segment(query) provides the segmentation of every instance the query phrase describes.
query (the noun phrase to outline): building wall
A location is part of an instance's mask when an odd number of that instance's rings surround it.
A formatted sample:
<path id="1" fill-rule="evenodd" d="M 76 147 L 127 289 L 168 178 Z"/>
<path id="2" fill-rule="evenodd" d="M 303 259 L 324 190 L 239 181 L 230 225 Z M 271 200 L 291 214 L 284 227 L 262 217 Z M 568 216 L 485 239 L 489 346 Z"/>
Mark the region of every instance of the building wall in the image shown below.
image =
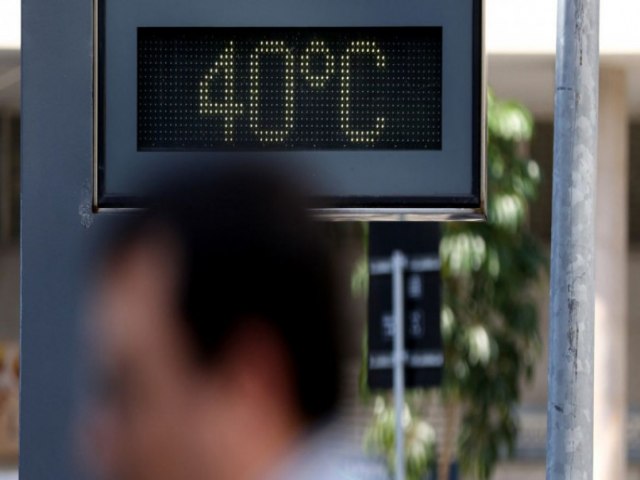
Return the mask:
<path id="1" fill-rule="evenodd" d="M 19 248 L 16 241 L 10 244 L 0 245 L 0 342 L 5 341 L 17 341 L 19 337 L 19 284 L 20 273 L 19 262 Z"/>
<path id="2" fill-rule="evenodd" d="M 636 347 L 640 341 L 640 295 L 633 295 L 634 290 L 640 283 L 640 213 L 640 189 L 634 187 L 640 184 L 640 122 L 632 122 L 630 126 L 629 199 L 629 286 L 630 290 L 629 301 L 629 367 L 640 364 L 640 350 Z M 552 161 L 553 153 L 553 124 L 549 121 L 537 121 L 530 149 L 531 156 L 539 163 L 542 175 L 539 197 L 533 205 L 530 215 L 531 228 L 545 245 L 549 245 L 551 233 Z M 546 407 L 547 381 L 547 358 L 548 308 L 549 288 L 548 279 L 543 279 L 536 295 L 539 300 L 541 327 L 541 333 L 545 342 L 543 353 L 534 381 L 529 385 L 523 386 L 523 408 L 542 408 Z M 629 368 L 629 396 L 630 408 L 640 410 L 640 377 L 637 376 L 634 368 Z"/>
<path id="3" fill-rule="evenodd" d="M 18 459 L 19 426 L 18 419 L 19 347 L 18 343 L 20 328 L 20 292 L 19 217 L 20 198 L 19 193 L 19 183 L 20 164 L 19 160 L 20 130 L 19 118 L 14 110 L 0 109 L 0 479 L 17 478 L 16 466 Z"/>
<path id="4" fill-rule="evenodd" d="M 546 409 L 547 393 L 547 363 L 549 316 L 548 312 L 549 302 L 549 279 L 544 277 L 535 293 L 537 298 L 540 318 L 540 329 L 543 340 L 543 349 L 534 378 L 531 383 L 524 383 L 522 389 L 522 409 L 530 410 Z M 640 411 L 640 378 L 634 366 L 640 364 L 640 317 L 640 295 L 631 294 L 629 298 L 629 330 L 628 334 L 629 370 L 628 381 L 629 405 L 630 409 Z M 640 285 L 640 245 L 635 245 L 629 251 L 629 283 L 632 293 L 634 287 Z"/>
<path id="5" fill-rule="evenodd" d="M 633 121 L 630 126 L 629 197 L 629 254 L 628 277 L 629 294 L 628 345 L 628 385 L 629 419 L 627 427 L 630 465 L 628 479 L 640 479 L 640 377 L 636 373 L 635 365 L 640 364 L 640 349 L 636 347 L 640 342 L 640 297 L 638 289 L 640 282 L 640 213 L 640 189 L 634 187 L 640 184 L 640 122 Z M 520 413 L 521 424 L 517 460 L 501 464 L 495 476 L 495 480 L 519 479 L 524 480 L 545 479 L 544 451 L 546 434 L 547 369 L 549 315 L 549 278 L 545 275 L 535 292 L 539 304 L 540 330 L 543 341 L 543 349 L 534 378 L 530 383 L 523 383 Z M 551 226 L 553 127 L 551 121 L 538 121 L 530 148 L 531 157 L 538 161 L 542 174 L 539 198 L 533 203 L 530 215 L 531 228 L 545 246 L 550 246 Z"/>
<path id="6" fill-rule="evenodd" d="M 542 174 L 542 180 L 538 199 L 534 204 L 530 215 L 531 227 L 543 242 L 550 243 L 551 227 L 552 162 L 553 154 L 553 123 L 548 120 L 536 121 L 534 133 L 530 148 L 531 157 L 539 163 Z M 633 121 L 630 125 L 629 137 L 630 141 L 629 150 L 630 159 L 629 166 L 629 242 L 631 247 L 640 246 L 640 188 L 636 188 L 640 183 L 640 121 Z"/>
<path id="7" fill-rule="evenodd" d="M 20 277 L 18 237 L 19 233 L 19 185 L 19 159 L 20 125 L 18 116 L 10 112 L 0 110 L 0 341 L 17 341 L 19 337 L 19 281 Z"/>

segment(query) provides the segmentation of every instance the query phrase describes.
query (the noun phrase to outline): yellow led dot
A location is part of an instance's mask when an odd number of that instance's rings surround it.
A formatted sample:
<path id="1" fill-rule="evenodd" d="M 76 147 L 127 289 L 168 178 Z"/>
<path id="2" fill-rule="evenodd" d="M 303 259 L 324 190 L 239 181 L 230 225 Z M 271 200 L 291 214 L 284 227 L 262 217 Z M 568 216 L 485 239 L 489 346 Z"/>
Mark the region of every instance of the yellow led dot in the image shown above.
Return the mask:
<path id="1" fill-rule="evenodd" d="M 250 124 L 261 142 L 282 142 L 290 130 L 293 126 L 294 102 L 294 73 L 295 63 L 293 55 L 283 41 L 261 41 L 251 56 L 250 67 Z M 259 110 L 260 100 L 258 91 L 260 87 L 259 83 L 260 71 L 259 56 L 268 54 L 275 54 L 283 57 L 285 69 L 284 88 L 284 122 L 283 129 L 277 130 L 264 130 L 260 128 Z"/>
<path id="2" fill-rule="evenodd" d="M 343 55 L 341 59 L 341 95 L 340 106 L 341 126 L 348 138 L 355 143 L 369 143 L 374 142 L 381 132 L 384 127 L 384 117 L 377 117 L 375 125 L 372 130 L 359 131 L 351 128 L 349 119 L 350 115 L 350 98 L 349 94 L 350 86 L 350 60 L 352 55 L 359 54 L 375 55 L 377 68 L 384 68 L 384 56 L 381 51 L 374 42 L 366 41 L 367 42 L 355 41 L 351 45 Z"/>
<path id="3" fill-rule="evenodd" d="M 234 49 L 233 42 L 229 42 L 229 44 L 225 49 L 218 60 L 205 76 L 205 81 L 200 83 L 200 114 L 209 114 L 222 115 L 224 119 L 224 133 L 225 141 L 229 142 L 233 141 L 234 121 L 235 117 L 242 113 L 242 104 L 234 102 Z M 224 85 L 223 91 L 224 95 L 223 102 L 215 102 L 210 100 L 209 82 L 219 74 L 223 75 Z"/>

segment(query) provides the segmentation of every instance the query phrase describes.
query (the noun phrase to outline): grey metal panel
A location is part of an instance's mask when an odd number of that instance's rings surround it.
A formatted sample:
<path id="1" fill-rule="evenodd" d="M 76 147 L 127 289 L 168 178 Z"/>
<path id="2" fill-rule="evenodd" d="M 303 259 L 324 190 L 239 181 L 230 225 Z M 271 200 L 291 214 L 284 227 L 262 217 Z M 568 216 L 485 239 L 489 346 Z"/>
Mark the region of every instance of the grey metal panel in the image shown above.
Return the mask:
<path id="1" fill-rule="evenodd" d="M 85 0 L 24 0 L 22 14 L 22 108 L 21 305 L 21 428 L 20 475 L 24 480 L 60 479 L 70 480 L 83 478 L 73 467 L 72 457 L 78 451 L 73 441 L 74 416 L 77 404 L 79 355 L 78 326 L 78 306 L 85 289 L 86 258 L 92 240 L 110 219 L 105 215 L 96 223 L 91 213 L 92 150 L 93 146 L 92 49 L 92 4 Z"/>
<path id="2" fill-rule="evenodd" d="M 105 213 L 92 215 L 92 165 L 94 143 L 93 118 L 93 3 L 86 0 L 23 0 L 22 79 L 22 98 L 21 317 L 22 374 L 21 383 L 21 477 L 28 480 L 47 479 L 70 480 L 84 478 L 72 465 L 78 447 L 74 443 L 74 421 L 80 388 L 81 346 L 79 339 L 79 306 L 85 294 L 91 244 L 119 215 Z M 418 213 L 407 210 L 406 215 Z"/>
<path id="3" fill-rule="evenodd" d="M 483 144 L 474 145 L 470 131 L 483 120 L 477 118 L 473 106 L 474 87 L 484 93 L 483 85 L 476 84 L 473 73 L 474 0 L 454 2 L 443 0 L 407 0 L 393 2 L 388 0 L 328 0 L 321 2 L 310 0 L 272 0 L 265 2 L 238 0 L 231 2 L 191 1 L 188 8 L 176 9 L 172 0 L 136 0 L 133 8 L 130 0 L 97 0 L 103 7 L 105 41 L 102 56 L 104 63 L 104 151 L 105 165 L 103 184 L 106 195 L 125 198 L 135 195 L 136 185 L 153 173 L 171 171 L 177 164 L 193 166 L 229 157 L 229 153 L 201 152 L 136 152 L 136 33 L 139 26 L 443 26 L 443 151 L 359 151 L 337 152 L 317 151 L 280 153 L 280 159 L 293 158 L 298 165 L 303 165 L 318 183 L 321 195 L 338 198 L 359 197 L 398 198 L 400 203 L 410 197 L 440 199 L 445 203 L 429 207 L 447 208 L 447 218 L 481 218 L 484 208 L 484 184 L 480 178 L 480 205 L 472 205 L 459 199 L 468 199 L 475 186 L 473 175 L 474 162 L 481 161 L 480 171 L 484 171 Z M 362 205 L 345 203 L 350 212 L 349 218 L 369 218 L 376 208 L 361 209 Z M 422 218 L 434 212 L 421 211 Z M 389 168 L 389 159 L 393 159 L 394 168 Z M 408 204 L 394 207 L 416 207 Z M 330 218 L 337 218 L 331 209 Z"/>

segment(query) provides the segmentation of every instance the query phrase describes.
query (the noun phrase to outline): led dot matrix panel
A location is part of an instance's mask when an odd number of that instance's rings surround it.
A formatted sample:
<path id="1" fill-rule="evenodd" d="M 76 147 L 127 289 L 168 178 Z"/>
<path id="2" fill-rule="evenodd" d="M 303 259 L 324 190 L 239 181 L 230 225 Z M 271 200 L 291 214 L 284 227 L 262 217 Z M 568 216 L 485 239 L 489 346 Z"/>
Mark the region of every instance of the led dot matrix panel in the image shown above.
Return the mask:
<path id="1" fill-rule="evenodd" d="M 93 204 L 95 211 L 137 208 L 144 202 L 142 187 L 186 171 L 213 170 L 250 159 L 294 171 L 309 179 L 312 208 L 324 218 L 339 220 L 476 220 L 485 218 L 486 183 L 485 150 L 484 0 L 130 0 L 94 0 L 94 123 Z"/>
<path id="2" fill-rule="evenodd" d="M 138 28 L 138 151 L 243 150 L 321 150 L 370 149 L 441 150 L 442 132 L 442 27 L 362 27 L 358 28 Z"/>

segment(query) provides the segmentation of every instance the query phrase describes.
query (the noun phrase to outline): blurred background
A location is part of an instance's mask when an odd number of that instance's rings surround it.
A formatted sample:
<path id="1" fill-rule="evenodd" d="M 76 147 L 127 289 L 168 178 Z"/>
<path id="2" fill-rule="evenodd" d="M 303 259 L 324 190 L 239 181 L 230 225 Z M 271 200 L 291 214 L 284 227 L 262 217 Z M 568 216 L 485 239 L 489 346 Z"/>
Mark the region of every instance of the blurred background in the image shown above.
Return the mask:
<path id="1" fill-rule="evenodd" d="M 556 5 L 554 0 L 486 0 L 486 47 L 488 55 L 489 113 L 489 225 L 445 225 L 440 251 L 443 268 L 443 303 L 442 324 L 446 360 L 444 385 L 439 389 L 412 393 L 406 402 L 412 419 L 408 429 L 412 479 L 429 478 L 438 466 L 439 478 L 544 479 L 545 471 L 547 373 L 546 340 L 548 325 L 548 251 L 550 246 Z M 598 161 L 596 345 L 596 462 L 613 458 L 628 464 L 628 479 L 640 479 L 640 379 L 633 368 L 640 360 L 635 341 L 640 341 L 640 198 L 640 64 L 640 31 L 631 19 L 640 19 L 640 3 L 635 0 L 609 0 L 601 5 L 601 68 L 599 157 Z M 0 0 L 0 478 L 16 478 L 18 453 L 19 299 L 20 265 L 19 232 L 20 182 L 20 0 Z M 352 359 L 347 362 L 348 382 L 344 408 L 349 428 L 369 450 L 386 456 L 394 447 L 384 440 L 390 420 L 391 399 L 368 392 L 362 386 L 362 341 L 366 317 L 366 225 L 342 225 L 329 227 L 337 253 L 345 257 L 353 289 L 352 324 L 347 327 L 353 338 Z"/>
<path id="2" fill-rule="evenodd" d="M 19 252 L 20 160 L 20 2 L 1 0 L 0 5 L 0 479 L 17 478 L 16 468 L 18 457 L 18 417 L 19 333 L 20 327 L 19 318 L 19 281 L 20 275 Z"/>

